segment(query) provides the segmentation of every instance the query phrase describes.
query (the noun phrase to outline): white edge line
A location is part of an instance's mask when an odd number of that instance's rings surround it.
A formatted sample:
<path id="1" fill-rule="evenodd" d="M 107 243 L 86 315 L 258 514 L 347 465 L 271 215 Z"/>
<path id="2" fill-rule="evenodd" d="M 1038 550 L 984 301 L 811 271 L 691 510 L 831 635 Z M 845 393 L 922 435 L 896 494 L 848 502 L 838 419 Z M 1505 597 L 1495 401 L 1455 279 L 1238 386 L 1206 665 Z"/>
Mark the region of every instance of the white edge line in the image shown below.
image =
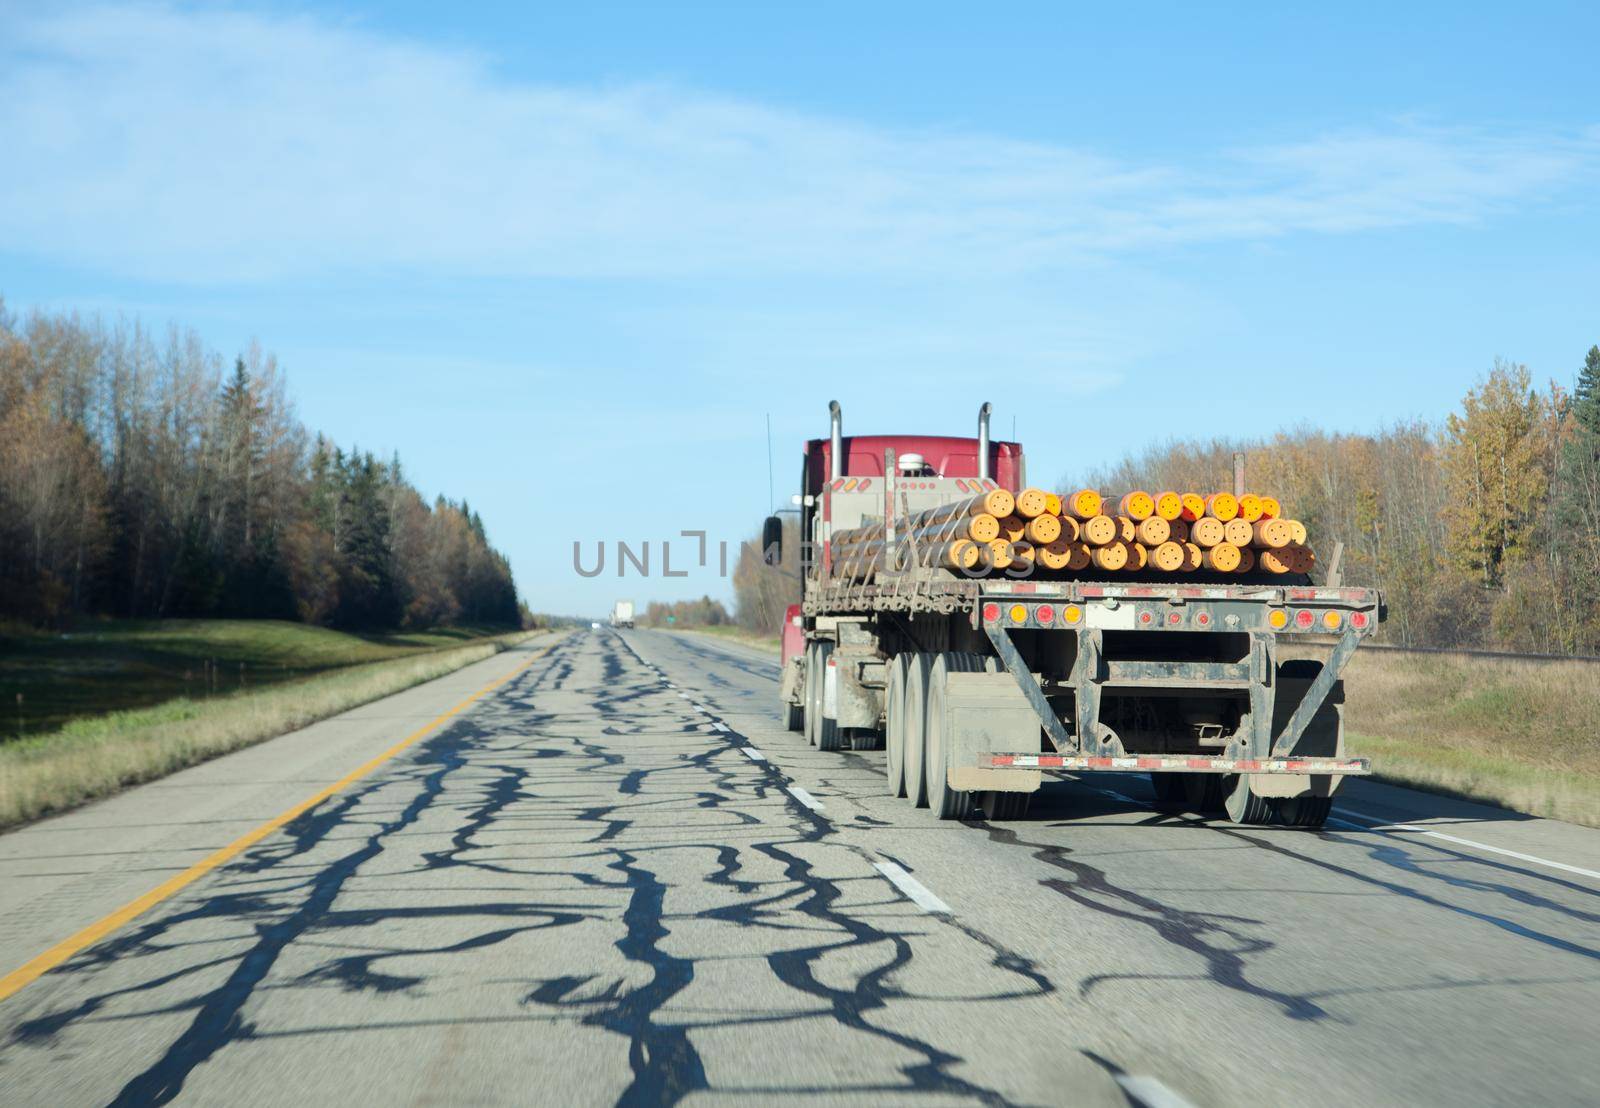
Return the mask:
<path id="1" fill-rule="evenodd" d="M 878 871 L 905 896 L 927 912 L 954 915 L 951 907 L 914 878 L 911 874 L 898 864 L 887 861 L 873 862 L 874 868 Z"/>
<path id="2" fill-rule="evenodd" d="M 767 761 L 766 757 L 762 751 L 752 747 L 740 747 L 744 754 L 749 757 L 752 761 L 761 762 Z"/>
<path id="3" fill-rule="evenodd" d="M 1128 1096 L 1146 1108 L 1193 1108 L 1190 1102 L 1169 1088 L 1157 1078 L 1146 1075 L 1116 1074 L 1115 1080 Z"/>
<path id="4" fill-rule="evenodd" d="M 806 807 L 814 811 L 823 811 L 823 805 L 804 789 L 798 786 L 791 785 L 786 788 L 791 795 Z"/>
<path id="5" fill-rule="evenodd" d="M 1591 870 L 1487 844 L 1410 824 L 1395 824 L 1356 812 L 1341 810 L 1344 815 L 1363 822 L 1359 824 L 1345 824 L 1363 830 L 1374 830 L 1384 833 L 1405 832 L 1434 838 L 1493 854 L 1509 857 L 1548 868 L 1600 880 L 1600 871 Z"/>

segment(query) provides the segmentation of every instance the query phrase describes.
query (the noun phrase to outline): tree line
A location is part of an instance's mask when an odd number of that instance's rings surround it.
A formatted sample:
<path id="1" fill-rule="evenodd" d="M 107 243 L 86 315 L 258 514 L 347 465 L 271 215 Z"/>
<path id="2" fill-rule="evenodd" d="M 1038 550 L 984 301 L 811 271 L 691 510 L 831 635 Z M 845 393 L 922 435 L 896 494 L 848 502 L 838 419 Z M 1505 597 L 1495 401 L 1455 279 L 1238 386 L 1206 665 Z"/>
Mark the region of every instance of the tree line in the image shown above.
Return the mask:
<path id="1" fill-rule="evenodd" d="M 466 504 L 440 497 L 430 505 L 406 478 L 398 456 L 385 461 L 312 434 L 296 419 L 278 362 L 254 344 L 230 365 L 193 332 L 173 327 L 159 340 L 138 322 L 111 323 L 37 311 L 20 320 L 0 303 L 0 616 L 57 627 L 84 616 L 281 618 L 367 631 L 466 623 L 516 625 L 521 617 L 509 564 L 489 543 L 481 517 Z"/>
<path id="2" fill-rule="evenodd" d="M 1308 527 L 1321 560 L 1315 579 L 1323 580 L 1335 542 L 1343 542 L 1343 583 L 1381 588 L 1390 606 L 1382 637 L 1402 645 L 1485 648 L 1546 653 L 1600 653 L 1600 347 L 1591 347 L 1570 389 L 1555 381 L 1539 388 L 1526 366 L 1498 359 L 1443 422 L 1403 421 L 1371 434 L 1340 434 L 1302 427 L 1269 438 L 1171 442 L 1145 450 L 1107 469 L 1071 475 L 1062 487 L 1231 489 L 1233 454 L 1245 453 L 1248 486 L 1272 493 Z"/>
<path id="3" fill-rule="evenodd" d="M 669 603 L 656 601 L 648 604 L 639 622 L 646 627 L 695 627 L 728 625 L 734 622 L 722 602 L 706 595 L 698 599 L 677 601 Z"/>

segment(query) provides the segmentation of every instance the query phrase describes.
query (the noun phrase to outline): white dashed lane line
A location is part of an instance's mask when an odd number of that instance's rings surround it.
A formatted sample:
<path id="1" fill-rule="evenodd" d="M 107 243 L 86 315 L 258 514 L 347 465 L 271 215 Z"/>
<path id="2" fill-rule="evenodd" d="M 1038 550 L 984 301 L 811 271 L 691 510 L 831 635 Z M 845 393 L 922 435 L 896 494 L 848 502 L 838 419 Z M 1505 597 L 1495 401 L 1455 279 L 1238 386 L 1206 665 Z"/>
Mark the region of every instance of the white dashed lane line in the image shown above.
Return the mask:
<path id="1" fill-rule="evenodd" d="M 905 896 L 929 913 L 954 914 L 950 906 L 918 881 L 907 871 L 896 863 L 888 861 L 873 862 L 873 866 Z"/>
<path id="2" fill-rule="evenodd" d="M 727 724 L 721 721 L 714 721 L 712 724 L 713 729 L 725 733 L 731 731 Z"/>
<path id="3" fill-rule="evenodd" d="M 1192 1104 L 1154 1077 L 1142 1075 L 1117 1074 L 1115 1079 L 1131 1101 L 1145 1108 L 1193 1108 Z"/>
<path id="4" fill-rule="evenodd" d="M 789 793 L 804 806 L 813 811 L 823 811 L 823 805 L 806 790 L 796 785 L 785 786 Z"/>
<path id="5" fill-rule="evenodd" d="M 741 747 L 742 752 L 753 761 L 758 762 L 766 762 L 768 758 L 759 750 L 752 747 Z"/>
<path id="6" fill-rule="evenodd" d="M 1340 808 L 1341 814 L 1349 819 L 1330 817 L 1329 821 L 1356 830 L 1393 834 L 1399 833 L 1425 836 L 1463 846 L 1471 849 L 1508 857 L 1542 867 L 1600 880 L 1600 871 L 1584 868 L 1482 843 L 1415 825 L 1397 824 Z M 1349 822 L 1350 818 L 1362 822 L 1356 823 Z"/>

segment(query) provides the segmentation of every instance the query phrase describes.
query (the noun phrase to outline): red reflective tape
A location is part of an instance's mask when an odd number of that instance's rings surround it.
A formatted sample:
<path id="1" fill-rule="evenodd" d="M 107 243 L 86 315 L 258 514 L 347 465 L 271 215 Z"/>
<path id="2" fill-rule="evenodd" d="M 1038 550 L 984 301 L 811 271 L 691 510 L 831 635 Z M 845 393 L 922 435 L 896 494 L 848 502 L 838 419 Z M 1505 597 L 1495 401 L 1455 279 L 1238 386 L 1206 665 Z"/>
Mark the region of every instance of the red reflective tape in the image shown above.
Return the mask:
<path id="1" fill-rule="evenodd" d="M 989 758 L 989 764 L 993 766 L 1004 766 L 1011 765 L 1013 761 L 1013 756 L 1009 755 L 991 755 Z"/>

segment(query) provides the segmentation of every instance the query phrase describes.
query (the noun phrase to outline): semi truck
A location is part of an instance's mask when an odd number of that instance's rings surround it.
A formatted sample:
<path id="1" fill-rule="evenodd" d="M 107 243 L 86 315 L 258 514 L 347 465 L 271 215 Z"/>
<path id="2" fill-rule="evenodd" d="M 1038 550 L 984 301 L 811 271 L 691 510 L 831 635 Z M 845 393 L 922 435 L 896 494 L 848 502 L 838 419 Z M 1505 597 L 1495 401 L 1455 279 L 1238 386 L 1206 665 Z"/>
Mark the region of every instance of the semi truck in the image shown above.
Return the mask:
<path id="1" fill-rule="evenodd" d="M 616 600 L 610 619 L 610 625 L 614 628 L 622 628 L 633 629 L 635 614 L 633 600 Z"/>
<path id="2" fill-rule="evenodd" d="M 1016 493 L 1026 485 L 1026 463 L 1020 443 L 990 440 L 990 404 L 981 405 L 976 438 L 921 435 L 844 436 L 840 405 L 832 402 L 829 435 L 804 444 L 800 494 L 801 601 L 789 607 L 783 631 L 780 706 L 787 725 L 823 751 L 883 748 L 888 793 L 941 819 L 1023 819 L 1046 773 L 1148 773 L 1159 803 L 1241 823 L 1320 827 L 1344 778 L 1369 774 L 1369 763 L 1345 752 L 1342 673 L 1357 646 L 1386 614 L 1377 590 L 1341 586 L 1336 563 L 1319 585 L 1305 574 L 1262 583 L 1202 572 L 1181 576 L 1083 571 L 1071 579 L 1047 580 L 1016 573 L 977 576 L 936 566 L 896 563 L 866 581 L 834 575 L 833 535 L 882 522 L 888 564 L 898 519 L 1000 487 Z M 762 529 L 769 560 L 783 561 L 781 521 L 773 515 Z"/>

